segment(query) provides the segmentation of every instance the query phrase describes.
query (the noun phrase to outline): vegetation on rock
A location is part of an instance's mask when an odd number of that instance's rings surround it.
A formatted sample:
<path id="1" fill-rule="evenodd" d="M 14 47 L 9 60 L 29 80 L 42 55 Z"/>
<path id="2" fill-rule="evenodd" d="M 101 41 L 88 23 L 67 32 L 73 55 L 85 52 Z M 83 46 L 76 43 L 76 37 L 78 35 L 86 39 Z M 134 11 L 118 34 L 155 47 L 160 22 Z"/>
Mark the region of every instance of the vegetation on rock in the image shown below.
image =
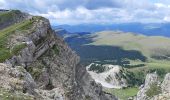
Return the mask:
<path id="1" fill-rule="evenodd" d="M 11 10 L 13 11 L 1 12 L 0 15 L 0 24 L 5 23 L 6 23 L 13 20 L 13 18 L 14 20 L 16 16 L 21 14 L 22 13 L 18 10 Z"/>
<path id="2" fill-rule="evenodd" d="M 146 91 L 146 95 L 149 97 L 152 97 L 161 93 L 161 87 L 157 85 L 159 84 L 154 83 L 151 85 L 150 84 L 150 88 Z"/>
<path id="3" fill-rule="evenodd" d="M 54 45 L 52 48 L 52 49 L 57 56 L 59 54 L 59 50 L 57 46 L 58 45 Z"/>
<path id="4" fill-rule="evenodd" d="M 0 88 L 0 100 L 34 100 L 34 98 L 30 96 L 23 93 L 17 92 L 19 93 L 15 92 L 17 93 L 10 91 L 6 90 L 2 88 Z"/>
<path id="5" fill-rule="evenodd" d="M 11 53 L 17 55 L 19 54 L 20 50 L 21 50 L 26 47 L 26 43 L 20 43 L 22 44 L 15 45 L 12 49 Z"/>
<path id="6" fill-rule="evenodd" d="M 27 70 L 32 76 L 35 80 L 39 80 L 38 79 L 42 73 L 44 66 L 40 63 L 38 61 L 29 66 L 28 70 Z"/>
<path id="7" fill-rule="evenodd" d="M 33 27 L 33 23 L 37 20 L 41 20 L 42 18 L 43 17 L 35 16 L 31 19 L 28 19 L 18 23 L 13 24 L 8 27 L 1 30 L 0 31 L 0 56 L 1 54 L 0 58 L 0 62 L 4 62 L 7 58 L 8 59 L 14 55 L 19 53 L 19 51 L 26 47 L 26 44 L 25 43 L 21 43 L 17 44 L 12 47 L 7 47 L 8 42 L 10 42 L 7 40 L 10 40 L 10 36 L 13 35 L 17 34 L 18 33 L 23 33 L 23 34 L 27 33 L 28 30 L 30 34 L 31 33 L 34 32 L 34 29 L 30 29 Z M 1 13 L 0 14 L 0 18 L 2 23 L 2 19 L 5 23 L 5 18 L 7 18 L 13 16 L 13 14 L 16 14 L 21 13 L 20 11 L 16 10 L 12 10 L 12 11 Z"/>
<path id="8" fill-rule="evenodd" d="M 8 27 L 2 30 L 0 30 L 0 54 L 1 54 L 0 58 L 0 62 L 2 62 L 7 59 L 11 57 L 13 56 L 11 55 L 13 55 L 25 47 L 25 44 L 22 44 L 14 46 L 14 48 L 7 48 L 8 39 L 10 36 L 11 35 L 15 34 L 15 31 L 19 31 L 26 30 L 25 26 L 29 27 L 27 26 L 29 25 L 30 27 L 30 23 L 31 24 L 34 22 L 30 20 L 26 20 L 26 21 L 19 23 L 16 24 Z M 10 52 L 11 51 L 13 52 Z"/>
<path id="9" fill-rule="evenodd" d="M 91 66 L 87 69 L 90 71 L 94 71 L 98 73 L 101 73 L 105 71 L 105 66 L 103 66 L 100 64 L 91 64 Z"/>

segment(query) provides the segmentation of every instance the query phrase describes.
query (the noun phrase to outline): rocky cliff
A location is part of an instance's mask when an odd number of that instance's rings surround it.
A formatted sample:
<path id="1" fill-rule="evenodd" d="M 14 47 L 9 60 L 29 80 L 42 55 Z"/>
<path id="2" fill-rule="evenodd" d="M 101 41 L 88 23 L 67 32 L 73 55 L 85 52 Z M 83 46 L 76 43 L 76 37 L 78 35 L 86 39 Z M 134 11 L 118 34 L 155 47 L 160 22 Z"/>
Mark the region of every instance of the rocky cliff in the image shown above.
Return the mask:
<path id="1" fill-rule="evenodd" d="M 167 73 L 164 78 L 163 82 L 160 81 L 157 74 L 155 73 L 150 73 L 152 74 L 147 74 L 145 81 L 145 84 L 141 86 L 140 91 L 138 93 L 136 98 L 134 99 L 137 100 L 169 100 L 170 98 L 170 88 L 169 90 L 170 84 L 170 73 Z"/>
<path id="2" fill-rule="evenodd" d="M 2 19 L 5 13 L 15 13 L 7 16 L 11 16 L 7 20 L 12 20 L 11 23 L 5 24 L 5 20 L 1 21 L 3 23 L 1 27 L 0 36 L 1 41 L 0 42 L 0 53 L 1 55 L 0 60 L 2 64 L 0 64 L 0 87 L 1 91 L 0 98 L 8 98 L 9 100 L 17 98 L 21 99 L 52 100 L 115 100 L 116 98 L 110 95 L 103 92 L 101 86 L 95 83 L 86 71 L 85 67 L 79 64 L 79 58 L 74 51 L 71 50 L 64 41 L 63 39 L 56 35 L 56 34 L 51 28 L 50 24 L 48 20 L 42 17 L 36 16 L 31 16 L 27 14 L 20 12 L 19 17 L 12 17 L 19 14 L 13 11 L 6 12 L 1 12 L 0 17 Z"/>

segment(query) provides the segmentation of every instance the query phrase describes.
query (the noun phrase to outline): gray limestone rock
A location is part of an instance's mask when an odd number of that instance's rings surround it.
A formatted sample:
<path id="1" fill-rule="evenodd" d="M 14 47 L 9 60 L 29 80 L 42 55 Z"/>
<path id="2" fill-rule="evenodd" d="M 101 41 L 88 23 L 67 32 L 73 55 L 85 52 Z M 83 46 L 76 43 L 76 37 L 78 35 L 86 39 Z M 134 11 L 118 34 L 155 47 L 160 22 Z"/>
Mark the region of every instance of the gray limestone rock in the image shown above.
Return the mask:
<path id="1" fill-rule="evenodd" d="M 147 100 L 148 98 L 146 94 L 147 90 L 149 89 L 152 84 L 158 84 L 159 83 L 158 76 L 156 73 L 149 73 L 151 74 L 147 74 L 144 85 L 141 86 L 143 87 L 141 87 L 139 92 L 137 93 L 136 100 Z"/>
<path id="2" fill-rule="evenodd" d="M 33 26 L 33 30 L 29 31 L 23 35 L 17 34 L 11 38 L 11 39 L 16 42 L 8 44 L 15 44 L 23 42 L 26 43 L 26 47 L 20 51 L 20 52 L 9 59 L 8 58 L 3 66 L 9 65 L 7 68 L 12 69 L 16 69 L 19 65 L 22 70 L 22 85 L 19 86 L 23 92 L 34 96 L 38 100 L 84 100 L 88 99 L 95 100 L 116 100 L 115 97 L 105 93 L 102 90 L 102 86 L 95 83 L 86 71 L 85 67 L 79 64 L 80 57 L 73 51 L 72 51 L 70 47 L 65 43 L 63 39 L 58 36 L 51 28 L 50 24 L 48 20 L 44 18 L 39 18 L 34 22 Z M 3 83 L 4 77 L 5 79 L 12 78 L 8 75 L 8 71 L 4 70 L 5 66 L 0 72 L 5 73 L 2 77 L 0 75 L 0 85 L 4 88 L 13 88 L 9 84 L 11 84 L 10 80 L 5 80 Z M 18 70 L 12 70 L 12 72 L 17 73 L 13 76 L 20 76 L 20 72 L 18 75 Z M 16 91 L 15 87 L 13 90 Z M 17 38 L 18 35 L 20 39 Z M 6 85 L 4 82 L 8 83 Z"/>

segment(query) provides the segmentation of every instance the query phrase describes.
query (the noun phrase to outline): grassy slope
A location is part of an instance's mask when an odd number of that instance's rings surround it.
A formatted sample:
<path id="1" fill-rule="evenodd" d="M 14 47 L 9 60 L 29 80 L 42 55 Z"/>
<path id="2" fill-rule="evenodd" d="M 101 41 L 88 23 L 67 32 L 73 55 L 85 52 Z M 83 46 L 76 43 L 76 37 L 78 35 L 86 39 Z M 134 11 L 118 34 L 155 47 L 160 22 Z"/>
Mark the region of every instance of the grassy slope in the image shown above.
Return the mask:
<path id="1" fill-rule="evenodd" d="M 6 90 L 2 88 L 0 88 L 0 100 L 34 100 L 34 98 L 23 93 L 14 93 Z"/>
<path id="2" fill-rule="evenodd" d="M 143 35 L 138 35 L 131 33 L 114 32 L 110 31 L 103 31 L 105 32 L 101 32 L 93 34 L 92 37 L 94 37 L 93 40 L 94 42 L 89 44 L 94 45 L 108 45 L 119 46 L 127 50 L 136 50 L 140 51 L 146 56 L 149 58 L 153 55 L 166 55 L 170 54 L 170 39 L 165 37 L 156 36 L 152 36 L 148 37 Z"/>
<path id="3" fill-rule="evenodd" d="M 137 50 L 141 52 L 142 54 L 148 58 L 148 60 L 147 62 L 143 62 L 136 60 L 130 60 L 130 65 L 137 65 L 142 64 L 146 65 L 142 67 L 126 68 L 129 72 L 132 72 L 134 77 L 141 78 L 142 78 L 141 81 L 144 81 L 145 77 L 147 73 L 157 71 L 157 72 L 160 76 L 160 79 L 163 79 L 164 75 L 168 72 L 170 72 L 170 60 L 157 60 L 150 57 L 154 55 L 159 56 L 165 56 L 163 55 L 169 56 L 170 54 L 170 39 L 165 37 L 157 36 L 152 36 L 136 35 L 132 33 L 113 32 L 109 31 L 104 31 L 106 32 L 101 32 L 92 34 L 91 36 L 93 40 L 93 42 L 89 44 L 92 45 L 99 45 L 117 46 L 121 47 L 125 50 Z M 108 89 L 107 92 L 111 93 L 119 97 L 120 99 L 127 100 L 128 97 L 133 96 L 137 94 L 138 90 L 137 88 L 130 87 L 130 88 L 118 90 L 112 89 Z M 144 75 L 145 76 L 140 76 L 141 74 L 142 72 Z"/>
<path id="4" fill-rule="evenodd" d="M 138 88 L 134 87 L 130 88 L 122 89 L 106 89 L 104 90 L 105 92 L 110 93 L 117 96 L 120 100 L 127 100 L 128 97 L 131 97 L 136 95 L 136 93 L 140 90 Z"/>
<path id="5" fill-rule="evenodd" d="M 14 53 L 12 49 L 11 51 L 11 49 L 6 47 L 8 41 L 7 41 L 10 35 L 16 34 L 15 33 L 15 31 L 20 31 L 20 32 L 25 30 L 28 28 L 25 28 L 32 24 L 32 21 L 28 20 L 27 20 L 25 21 L 24 21 L 20 23 L 15 24 L 2 30 L 0 30 L 0 54 L 1 54 L 0 58 L 0 62 L 2 62 L 6 59 L 11 57 L 12 55 L 16 53 L 16 47 L 18 50 L 18 48 L 22 49 L 24 46 L 22 43 L 20 46 L 16 45 L 18 46 L 13 48 L 15 48 Z"/>
<path id="6" fill-rule="evenodd" d="M 17 10 L 13 10 L 5 12 L 0 12 L 0 26 L 1 24 L 0 29 L 2 29 L 15 23 L 18 22 L 19 18 L 20 20 L 20 21 L 24 19 L 22 17 L 23 13 L 21 11 Z"/>
<path id="7" fill-rule="evenodd" d="M 0 56 L 1 54 L 0 58 L 0 62 L 2 62 L 9 58 L 15 54 L 18 54 L 18 50 L 19 51 L 25 47 L 26 45 L 22 43 L 20 44 L 18 44 L 12 48 L 7 48 L 8 39 L 9 39 L 11 35 L 17 34 L 17 32 L 25 34 L 24 33 L 29 30 L 30 32 L 34 30 L 30 30 L 33 24 L 36 19 L 41 19 L 38 17 L 34 17 L 34 19 L 30 20 L 25 20 L 19 23 L 14 24 L 8 27 L 1 30 L 0 31 Z M 12 11 L 10 12 L 0 13 L 0 17 L 1 21 L 0 22 L 5 22 L 6 20 L 10 20 L 14 17 L 11 16 L 15 14 L 13 13 L 17 14 L 19 12 L 17 11 Z"/>
<path id="8" fill-rule="evenodd" d="M 12 20 L 13 19 L 13 15 L 21 11 L 14 10 L 9 12 L 8 11 L 6 12 L 1 12 L 0 15 L 0 23 L 3 23 L 9 21 L 7 20 Z"/>
<path id="9" fill-rule="evenodd" d="M 138 35 L 131 33 L 114 32 L 112 31 L 106 31 L 102 32 L 96 33 L 92 35 L 94 42 L 89 44 L 91 45 L 102 45 L 117 46 L 121 47 L 126 50 L 137 50 L 141 52 L 142 52 L 142 54 L 148 58 L 148 61 L 146 62 L 134 61 L 130 61 L 130 64 L 134 65 L 135 64 L 145 64 L 145 66 L 143 67 L 131 68 L 130 70 L 135 70 L 152 69 L 164 69 L 168 71 L 170 71 L 170 60 L 157 60 L 150 57 L 153 55 L 155 55 L 160 56 L 158 55 L 165 56 L 165 55 L 168 56 L 170 55 L 170 38 L 163 37 L 159 36 L 150 36 Z"/>

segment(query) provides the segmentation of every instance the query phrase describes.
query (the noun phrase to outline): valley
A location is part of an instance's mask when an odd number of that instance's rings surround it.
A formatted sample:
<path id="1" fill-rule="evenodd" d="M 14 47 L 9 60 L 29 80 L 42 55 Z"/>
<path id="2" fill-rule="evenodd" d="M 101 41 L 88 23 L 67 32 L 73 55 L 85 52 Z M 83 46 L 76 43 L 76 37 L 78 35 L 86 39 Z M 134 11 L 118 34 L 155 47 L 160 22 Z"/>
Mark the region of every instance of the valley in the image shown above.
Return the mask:
<path id="1" fill-rule="evenodd" d="M 165 37 L 161 36 L 147 36 L 145 35 L 132 33 L 128 32 L 126 33 L 118 31 L 101 31 L 103 32 L 89 33 L 77 33 L 75 34 L 71 33 L 68 35 L 69 31 L 67 34 L 60 34 L 65 37 L 66 35 L 65 40 L 71 47 L 74 50 L 79 54 L 81 58 L 81 62 L 85 64 L 86 65 L 92 64 L 94 63 L 101 66 L 92 67 L 93 71 L 88 71 L 92 78 L 96 80 L 96 82 L 103 84 L 103 87 L 107 87 L 105 91 L 110 93 L 114 93 L 120 98 L 124 100 L 125 100 L 129 97 L 134 96 L 137 94 L 138 90 L 139 87 L 144 83 L 146 75 L 149 73 L 157 72 L 159 79 L 163 81 L 163 79 L 166 74 L 166 73 L 170 72 L 170 58 L 169 60 L 170 52 L 170 38 Z M 108 82 L 104 83 L 103 83 L 102 79 L 100 80 L 96 77 L 104 77 L 103 75 L 107 72 L 104 68 L 100 67 L 106 65 L 108 64 L 116 66 L 122 66 L 123 70 L 122 71 L 125 75 L 120 77 L 124 77 L 127 82 L 127 87 L 125 87 L 121 89 L 115 89 L 118 87 L 115 87 Z M 112 80 L 116 78 L 115 77 L 111 76 Z M 121 92 L 126 94 L 122 95 L 120 94 Z M 130 91 L 129 95 L 126 91 Z"/>

